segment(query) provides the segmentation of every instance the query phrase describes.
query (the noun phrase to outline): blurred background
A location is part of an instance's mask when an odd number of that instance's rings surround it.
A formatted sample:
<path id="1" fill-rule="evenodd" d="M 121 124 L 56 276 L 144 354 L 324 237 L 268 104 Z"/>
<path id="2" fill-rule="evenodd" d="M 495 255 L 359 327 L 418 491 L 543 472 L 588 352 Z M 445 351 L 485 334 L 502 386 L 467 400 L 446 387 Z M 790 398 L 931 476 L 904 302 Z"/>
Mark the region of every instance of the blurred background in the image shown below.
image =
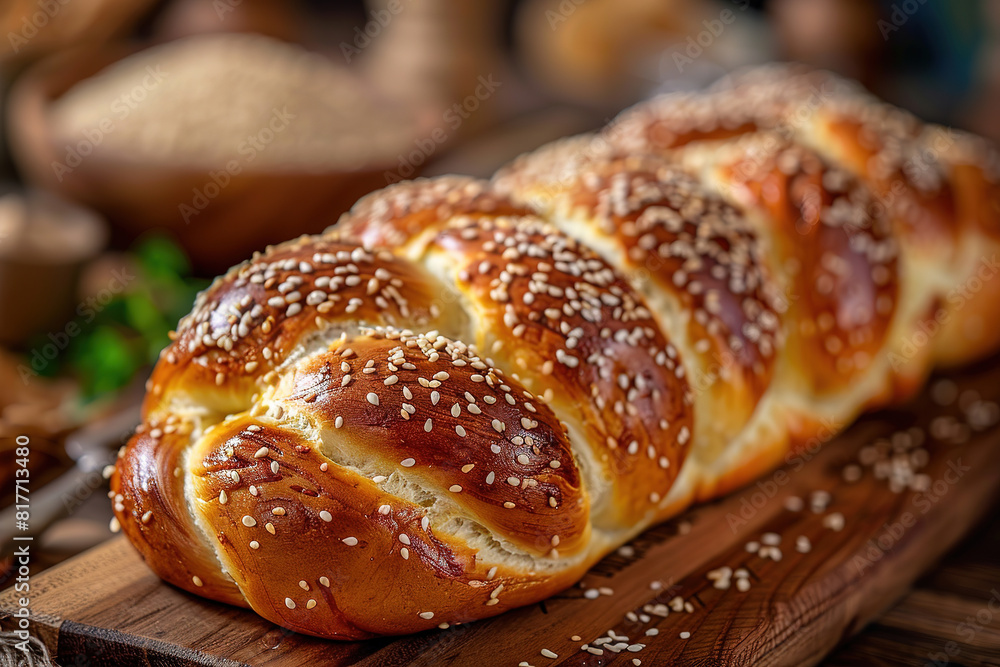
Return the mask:
<path id="1" fill-rule="evenodd" d="M 13 503 L 16 435 L 30 436 L 32 492 L 71 470 L 50 508 L 34 507 L 33 528 L 42 531 L 33 565 L 37 571 L 110 537 L 107 486 L 100 472 L 129 433 L 147 373 L 171 330 L 212 277 L 266 245 L 326 227 L 364 193 L 408 177 L 454 172 L 488 176 L 504 162 L 551 139 L 599 127 L 628 105 L 660 92 L 701 87 L 733 68 L 773 60 L 797 60 L 855 77 L 878 95 L 925 118 L 1000 139 L 1000 2 L 934 0 L 384 0 L 327 2 L 296 0 L 0 0 L 0 470 L 1 508 Z M 10 584 L 10 560 L 1 560 L 0 588 Z"/>

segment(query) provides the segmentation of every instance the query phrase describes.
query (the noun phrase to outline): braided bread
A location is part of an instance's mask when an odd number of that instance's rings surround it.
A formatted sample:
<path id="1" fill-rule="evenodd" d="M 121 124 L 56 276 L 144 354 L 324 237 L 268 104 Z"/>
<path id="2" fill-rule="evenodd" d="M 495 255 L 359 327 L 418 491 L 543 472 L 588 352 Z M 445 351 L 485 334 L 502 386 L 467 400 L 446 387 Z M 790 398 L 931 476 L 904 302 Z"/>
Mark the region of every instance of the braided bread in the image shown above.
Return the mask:
<path id="1" fill-rule="evenodd" d="M 366 196 L 328 232 L 272 247 L 216 280 L 185 317 L 150 378 L 142 425 L 120 455 L 111 483 L 117 521 L 155 572 L 191 593 L 246 607 L 291 630 L 340 640 L 404 633 L 485 617 L 544 598 L 576 582 L 602 555 L 687 506 L 737 487 L 784 461 L 819 432 L 842 429 L 861 411 L 904 398 L 919 387 L 933 364 L 972 360 L 1000 346 L 1000 331 L 987 325 L 1000 309 L 1000 287 L 985 278 L 1000 244 L 998 155 L 979 139 L 924 124 L 828 74 L 782 65 L 737 74 L 701 94 L 662 97 L 632 108 L 598 134 L 564 140 L 514 161 L 489 183 L 459 176 L 404 182 Z"/>

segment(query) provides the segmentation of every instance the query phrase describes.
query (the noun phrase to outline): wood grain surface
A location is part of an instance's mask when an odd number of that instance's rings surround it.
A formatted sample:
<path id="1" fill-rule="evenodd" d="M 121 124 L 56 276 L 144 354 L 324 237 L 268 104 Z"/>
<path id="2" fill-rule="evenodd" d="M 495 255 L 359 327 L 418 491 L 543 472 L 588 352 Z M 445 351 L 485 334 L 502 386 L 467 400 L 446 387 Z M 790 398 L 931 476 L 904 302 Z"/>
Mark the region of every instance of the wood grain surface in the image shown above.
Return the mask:
<path id="1" fill-rule="evenodd" d="M 922 396 L 904 407 L 871 415 L 828 443 L 813 442 L 785 467 L 724 499 L 695 509 L 646 533 L 596 566 L 580 584 L 544 602 L 484 621 L 410 636 L 351 643 L 330 642 L 290 633 L 247 611 L 193 597 L 158 580 L 121 536 L 31 580 L 32 630 L 64 664 L 235 665 L 534 665 L 812 665 L 825 660 L 828 665 L 1000 665 L 1000 522 L 991 519 L 1000 493 L 1000 359 L 971 370 L 934 380 Z M 951 557 L 914 587 L 914 583 L 979 524 L 972 546 Z M 0 624 L 9 629 L 18 597 L 11 590 L 0 597 Z"/>

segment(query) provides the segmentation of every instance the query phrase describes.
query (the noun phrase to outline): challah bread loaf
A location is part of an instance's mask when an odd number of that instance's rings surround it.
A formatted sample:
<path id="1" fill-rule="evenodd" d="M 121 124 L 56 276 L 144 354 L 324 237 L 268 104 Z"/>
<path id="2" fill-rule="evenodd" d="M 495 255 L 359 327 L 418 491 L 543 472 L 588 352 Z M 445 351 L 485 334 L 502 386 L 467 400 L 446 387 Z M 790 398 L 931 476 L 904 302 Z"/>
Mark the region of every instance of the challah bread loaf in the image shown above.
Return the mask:
<path id="1" fill-rule="evenodd" d="M 816 119 L 780 120 L 810 77 L 831 83 L 845 99 L 861 94 L 828 75 L 805 72 L 768 98 L 768 113 L 746 104 L 735 119 L 711 114 L 732 91 L 769 85 L 762 75 L 748 74 L 705 94 L 707 106 L 689 128 L 663 99 L 633 109 L 601 135 L 564 140 L 514 162 L 491 183 L 456 176 L 401 183 L 365 197 L 328 232 L 278 245 L 234 268 L 200 295 L 152 373 L 144 406 L 144 423 L 121 454 L 111 481 L 116 516 L 126 534 L 159 576 L 192 593 L 251 608 L 276 624 L 304 633 L 345 640 L 409 632 L 481 618 L 545 598 L 577 580 L 607 552 L 692 503 L 740 485 L 781 462 L 816 433 L 842 429 L 858 412 L 912 393 L 936 360 L 957 361 L 992 350 L 996 334 L 969 324 L 995 315 L 1000 297 L 984 286 L 960 306 L 946 297 L 973 272 L 965 263 L 973 239 L 996 244 L 995 174 L 984 147 L 964 137 L 941 153 L 940 195 L 910 206 L 930 210 L 926 224 L 891 206 L 872 206 L 887 186 L 843 155 L 799 138 Z M 938 332 L 975 349 L 961 354 L 930 342 L 904 350 L 927 314 L 942 307 L 954 317 Z M 676 102 L 694 115 L 694 97 Z M 937 131 L 920 129 L 923 142 Z"/>

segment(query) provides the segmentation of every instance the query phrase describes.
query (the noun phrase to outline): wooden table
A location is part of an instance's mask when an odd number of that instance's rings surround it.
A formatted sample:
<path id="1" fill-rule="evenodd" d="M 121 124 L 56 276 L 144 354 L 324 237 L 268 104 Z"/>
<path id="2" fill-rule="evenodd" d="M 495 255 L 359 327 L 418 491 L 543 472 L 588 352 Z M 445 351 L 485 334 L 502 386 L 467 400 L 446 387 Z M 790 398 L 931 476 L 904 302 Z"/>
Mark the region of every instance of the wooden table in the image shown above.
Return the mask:
<path id="1" fill-rule="evenodd" d="M 871 415 L 825 446 L 806 451 L 789 466 L 732 495 L 651 530 L 600 563 L 578 585 L 545 602 L 481 622 L 404 637 L 352 643 L 328 642 L 287 632 L 246 611 L 206 601 L 165 585 L 153 576 L 122 537 L 34 577 L 31 590 L 32 630 L 66 666 L 90 659 L 90 664 L 213 665 L 519 665 L 661 665 L 811 665 L 942 665 L 1000 665 L 1000 521 L 993 519 L 1000 494 L 1000 359 L 972 371 L 950 376 L 907 407 Z M 916 464 L 927 490 L 897 493 L 873 473 L 885 463 L 851 468 L 860 458 L 869 463 L 892 444 Z M 18 595 L 11 590 L 0 596 L 0 625 L 10 628 Z M 781 560 L 747 550 L 747 544 L 774 541 L 769 532 L 780 538 Z M 733 574 L 725 587 L 713 573 L 724 567 L 747 570 L 746 585 Z M 611 630 L 630 647 L 616 654 L 601 639 Z M 972 538 L 935 568 L 936 564 L 979 524 Z M 557 653 L 558 659 L 543 657 L 542 648 Z M 602 656 L 580 649 L 584 643 Z"/>

